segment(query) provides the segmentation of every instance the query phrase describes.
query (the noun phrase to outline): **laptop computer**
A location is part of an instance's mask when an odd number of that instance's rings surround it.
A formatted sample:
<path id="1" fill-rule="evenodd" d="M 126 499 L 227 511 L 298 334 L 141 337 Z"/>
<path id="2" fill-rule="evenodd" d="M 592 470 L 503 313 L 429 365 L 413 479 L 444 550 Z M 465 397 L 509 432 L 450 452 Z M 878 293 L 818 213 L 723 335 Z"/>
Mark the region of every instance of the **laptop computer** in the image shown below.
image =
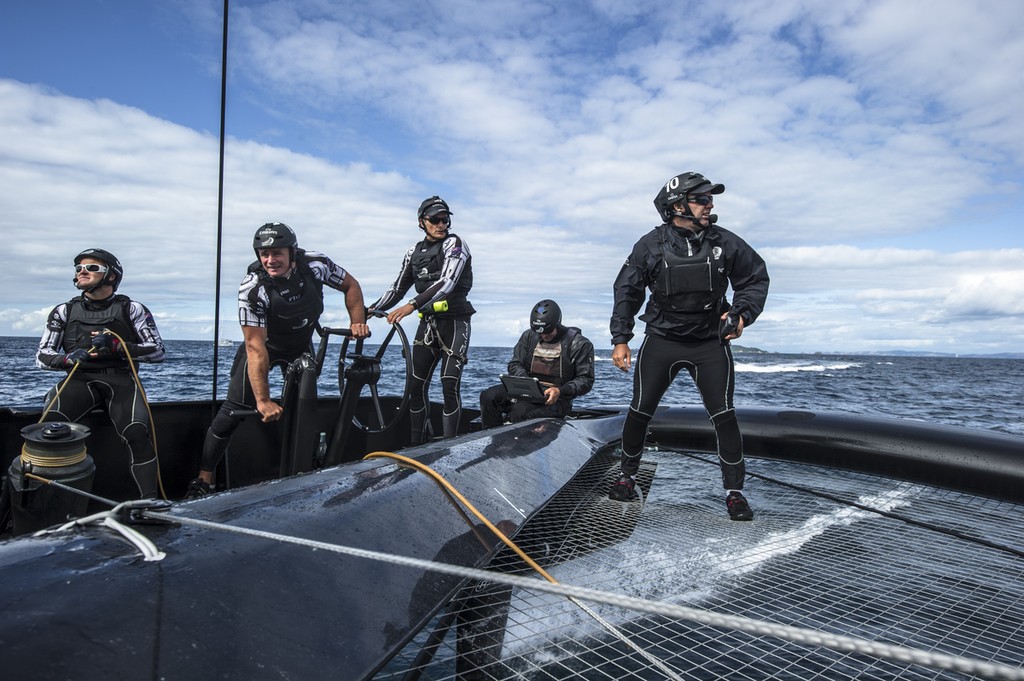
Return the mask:
<path id="1" fill-rule="evenodd" d="M 500 379 L 510 397 L 541 403 L 545 402 L 546 398 L 540 385 L 538 379 L 531 377 L 518 377 L 501 374 Z"/>

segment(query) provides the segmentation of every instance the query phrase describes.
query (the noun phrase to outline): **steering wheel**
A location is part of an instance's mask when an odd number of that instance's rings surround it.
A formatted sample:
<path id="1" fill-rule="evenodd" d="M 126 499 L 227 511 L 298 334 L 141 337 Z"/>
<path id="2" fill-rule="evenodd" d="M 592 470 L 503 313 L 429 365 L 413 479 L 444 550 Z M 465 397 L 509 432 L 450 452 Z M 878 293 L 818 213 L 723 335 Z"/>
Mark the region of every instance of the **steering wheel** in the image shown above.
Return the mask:
<path id="1" fill-rule="evenodd" d="M 412 358 L 411 347 L 404 329 L 397 323 L 389 326 L 389 330 L 373 355 L 363 355 L 364 339 L 355 339 L 353 354 L 348 353 L 351 338 L 346 336 L 343 341 L 340 352 L 338 370 L 339 387 L 344 395 L 354 398 L 362 396 L 362 389 L 368 386 L 371 408 L 365 424 L 359 419 L 358 413 L 353 415 L 352 422 L 357 429 L 369 433 L 380 433 L 391 429 L 401 421 L 408 409 L 412 374 Z M 402 394 L 399 406 L 386 415 L 378 389 L 382 377 L 388 385 L 402 385 Z M 384 313 L 377 313 L 375 317 L 384 317 Z M 390 348 L 390 357 L 384 358 Z M 396 352 L 400 352 L 400 357 L 395 357 Z"/>

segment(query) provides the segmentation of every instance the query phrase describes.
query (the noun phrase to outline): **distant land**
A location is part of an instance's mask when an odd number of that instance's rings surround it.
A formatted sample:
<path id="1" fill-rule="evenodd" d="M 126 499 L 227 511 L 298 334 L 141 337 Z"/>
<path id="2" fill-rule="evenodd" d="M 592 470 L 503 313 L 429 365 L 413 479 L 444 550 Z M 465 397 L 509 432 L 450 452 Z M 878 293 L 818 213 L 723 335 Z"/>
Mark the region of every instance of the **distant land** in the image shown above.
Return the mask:
<path id="1" fill-rule="evenodd" d="M 985 353 L 959 353 L 906 350 L 866 351 L 826 351 L 804 352 L 769 351 L 754 347 L 749 347 L 732 344 L 733 354 L 749 354 L 768 355 L 773 354 L 794 355 L 831 356 L 895 356 L 918 357 L 965 358 L 1000 359 L 1024 359 L 1024 352 Z M 197 339 L 165 339 L 165 343 L 184 342 L 205 342 Z M 0 338 L 26 339 L 38 340 L 38 336 L 0 336 Z M 480 346 L 484 347 L 493 347 L 511 349 L 511 346 Z M 232 345 L 239 344 L 241 340 L 231 340 Z M 222 345 L 227 345 L 226 339 L 222 339 Z M 211 343 L 211 339 L 204 340 Z"/>
<path id="2" fill-rule="evenodd" d="M 767 351 L 757 348 L 740 346 L 733 344 L 732 347 L 734 354 L 794 354 L 820 356 L 895 356 L 918 357 L 965 358 L 998 359 L 1024 359 L 1024 352 L 996 353 L 955 353 L 907 350 L 865 351 L 820 351 L 801 353 Z"/>

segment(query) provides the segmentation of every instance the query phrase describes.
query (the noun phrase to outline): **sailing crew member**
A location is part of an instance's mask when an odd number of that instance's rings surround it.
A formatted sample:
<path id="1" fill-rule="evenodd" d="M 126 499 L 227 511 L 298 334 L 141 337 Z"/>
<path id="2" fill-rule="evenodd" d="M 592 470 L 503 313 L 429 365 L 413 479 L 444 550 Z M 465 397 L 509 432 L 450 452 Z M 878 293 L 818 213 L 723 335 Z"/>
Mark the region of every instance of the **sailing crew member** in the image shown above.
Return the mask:
<path id="1" fill-rule="evenodd" d="M 765 262 L 757 252 L 736 234 L 715 225 L 713 196 L 723 193 L 725 185 L 713 183 L 697 172 L 688 172 L 671 178 L 659 191 L 653 203 L 664 222 L 637 241 L 614 282 L 614 305 L 610 323 L 613 365 L 625 372 L 630 369 L 634 319 L 650 289 L 651 294 L 641 319 L 646 323 L 645 337 L 637 354 L 633 380 L 633 397 L 622 428 L 621 474 L 608 493 L 613 500 L 628 501 L 635 497 L 635 479 L 643 450 L 648 425 L 664 393 L 682 368 L 687 370 L 696 385 L 715 430 L 728 514 L 732 520 L 751 520 L 754 515 L 742 492 L 745 474 L 742 440 L 734 408 L 734 362 L 730 344 L 761 314 L 768 296 L 769 278 Z M 728 301 L 727 288 L 732 285 L 733 301 Z"/>
<path id="2" fill-rule="evenodd" d="M 273 366 L 280 366 L 282 371 L 304 353 L 312 351 L 312 336 L 324 308 L 323 286 L 327 286 L 343 293 L 350 320 L 351 335 L 357 339 L 369 336 L 361 287 L 354 277 L 324 254 L 299 248 L 296 235 L 288 225 L 275 222 L 262 225 L 254 234 L 253 245 L 257 260 L 250 264 L 240 286 L 238 300 L 239 318 L 244 340 L 233 361 L 226 400 L 214 418 L 205 439 L 198 476 L 189 483 L 187 498 L 194 498 L 208 494 L 214 489 L 214 473 L 229 444 L 231 436 L 243 418 L 234 412 L 256 409 L 263 422 L 278 421 L 284 410 L 270 395 L 269 372 Z"/>
<path id="3" fill-rule="evenodd" d="M 132 474 L 141 498 L 157 498 L 159 466 L 151 435 L 152 427 L 143 389 L 129 359 L 138 362 L 161 362 L 165 354 L 164 345 L 152 315 L 144 305 L 116 292 L 123 279 L 124 270 L 118 259 L 106 250 L 90 247 L 74 258 L 75 273 L 73 284 L 81 291 L 80 295 L 52 309 L 36 354 L 36 365 L 42 368 L 64 371 L 70 374 L 47 393 L 44 420 L 77 422 L 100 405 L 104 405 L 118 435 L 128 448 Z"/>
<path id="4" fill-rule="evenodd" d="M 413 445 L 426 441 L 430 422 L 427 417 L 429 384 L 437 364 L 441 364 L 441 385 L 444 405 L 442 417 L 443 437 L 448 438 L 457 435 L 461 413 L 461 378 L 468 356 L 471 328 L 470 319 L 475 310 L 467 297 L 473 283 L 472 258 L 468 245 L 458 236 L 450 231 L 452 213 L 445 201 L 436 195 L 423 200 L 418 211 L 418 225 L 425 233 L 425 238 L 411 247 L 405 254 L 396 280 L 370 308 L 371 313 L 391 309 L 413 285 L 417 294 L 386 315 L 391 325 L 415 312 L 419 312 L 420 320 L 413 344 L 410 413 Z"/>
<path id="5" fill-rule="evenodd" d="M 584 395 L 592 389 L 595 380 L 593 344 L 584 336 L 579 328 L 563 326 L 561 309 L 555 301 L 548 299 L 539 302 L 531 309 L 530 328 L 523 333 L 513 350 L 513 356 L 508 365 L 508 375 L 513 376 L 538 378 L 545 400 L 541 403 L 512 398 L 503 384 L 495 385 L 480 393 L 481 422 L 484 429 L 500 425 L 507 419 L 511 423 L 537 418 L 564 418 L 571 411 L 574 398 Z"/>

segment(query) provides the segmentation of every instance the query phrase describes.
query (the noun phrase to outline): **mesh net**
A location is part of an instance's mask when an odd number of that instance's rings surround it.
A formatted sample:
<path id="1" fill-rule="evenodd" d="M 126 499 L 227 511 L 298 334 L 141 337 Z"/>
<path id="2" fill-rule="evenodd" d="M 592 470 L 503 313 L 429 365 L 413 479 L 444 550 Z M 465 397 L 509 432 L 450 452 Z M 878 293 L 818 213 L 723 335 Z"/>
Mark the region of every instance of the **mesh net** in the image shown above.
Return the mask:
<path id="1" fill-rule="evenodd" d="M 753 522 L 730 522 L 726 513 L 716 457 L 650 449 L 645 454 L 638 480 L 644 502 L 624 504 L 605 498 L 618 467 L 610 453 L 598 456 L 518 533 L 515 541 L 560 582 L 766 621 L 1020 667 L 1024 654 L 1024 547 L 1022 506 L 922 485 L 803 464 L 750 459 L 745 492 L 756 514 Z M 649 660 L 653 656 L 679 679 L 802 679 L 817 678 L 972 679 L 958 672 L 887 660 L 600 605 L 591 608 L 646 654 L 624 643 L 568 598 L 517 588 L 470 583 L 375 679 L 665 679 L 667 673 Z M 528 575 L 522 560 L 506 549 L 493 558 L 489 569 Z"/>

